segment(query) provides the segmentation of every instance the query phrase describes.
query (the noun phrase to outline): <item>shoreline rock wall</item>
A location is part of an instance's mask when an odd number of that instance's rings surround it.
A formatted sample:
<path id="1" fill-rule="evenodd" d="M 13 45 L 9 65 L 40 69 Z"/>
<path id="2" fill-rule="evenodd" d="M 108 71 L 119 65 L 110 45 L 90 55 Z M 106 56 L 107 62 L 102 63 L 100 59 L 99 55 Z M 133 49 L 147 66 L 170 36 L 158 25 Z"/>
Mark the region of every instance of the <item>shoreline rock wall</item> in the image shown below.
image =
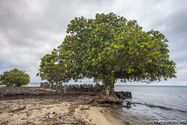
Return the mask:
<path id="1" fill-rule="evenodd" d="M 103 85 L 97 84 L 96 83 L 93 87 L 93 84 L 84 84 L 76 85 L 78 84 L 74 85 L 70 85 L 72 84 L 66 85 L 54 85 L 50 83 L 44 82 L 43 84 L 41 81 L 40 87 L 42 88 L 49 89 L 58 90 L 64 93 L 69 92 L 101 92 L 103 88 Z"/>
<path id="2" fill-rule="evenodd" d="M 103 90 L 103 86 L 98 84 L 94 85 L 94 86 L 91 84 L 70 85 L 55 85 L 48 83 L 42 83 L 41 82 L 40 87 L 10 87 L 0 88 L 0 100 L 20 99 L 29 98 L 46 98 L 44 99 L 53 98 L 60 98 L 67 95 L 74 96 L 85 95 L 94 96 L 99 93 Z M 132 98 L 131 92 L 119 91 L 121 92 L 115 92 L 116 96 L 117 96 L 122 99 L 131 98 Z"/>
<path id="3" fill-rule="evenodd" d="M 42 83 L 41 81 L 40 87 L 43 88 L 48 89 L 59 90 L 64 93 L 74 93 L 76 94 L 78 92 L 82 92 L 80 93 L 85 92 L 101 92 L 103 89 L 103 85 L 97 84 L 96 83 L 93 87 L 93 84 L 89 84 L 71 85 L 72 84 L 66 85 L 54 85 L 50 83 L 46 82 Z M 125 91 L 118 91 L 120 92 L 115 92 L 115 95 L 119 98 L 124 99 L 128 98 L 132 98 L 132 96 L 131 92 Z"/>
<path id="4" fill-rule="evenodd" d="M 37 98 L 35 97 L 43 98 L 47 98 L 51 97 L 56 98 L 54 97 L 59 97 L 60 94 L 58 93 L 54 90 L 48 90 L 38 87 L 6 87 L 4 88 L 0 88 L 0 100 L 6 100 L 17 99 L 32 98 Z"/>

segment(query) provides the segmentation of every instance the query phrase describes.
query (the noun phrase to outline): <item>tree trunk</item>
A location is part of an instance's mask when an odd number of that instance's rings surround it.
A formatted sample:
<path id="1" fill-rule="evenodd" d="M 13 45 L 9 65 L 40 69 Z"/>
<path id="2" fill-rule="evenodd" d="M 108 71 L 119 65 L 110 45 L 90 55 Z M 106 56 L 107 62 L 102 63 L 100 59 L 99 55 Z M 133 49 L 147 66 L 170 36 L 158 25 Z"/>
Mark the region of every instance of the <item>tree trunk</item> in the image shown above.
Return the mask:
<path id="1" fill-rule="evenodd" d="M 107 103 L 111 103 L 120 104 L 124 101 L 121 99 L 120 99 L 115 95 L 114 90 L 114 85 L 112 84 L 107 84 L 109 85 L 105 88 L 106 90 L 106 91 L 105 95 L 100 93 L 88 101 L 83 103 L 82 102 L 77 104 L 90 104 L 96 102 L 100 104 Z"/>
<path id="2" fill-rule="evenodd" d="M 21 84 L 15 84 L 15 87 L 21 87 Z"/>
<path id="3" fill-rule="evenodd" d="M 107 86 L 106 89 L 106 94 L 105 92 L 106 96 L 115 96 L 114 91 L 114 85 L 109 85 L 111 86 Z"/>

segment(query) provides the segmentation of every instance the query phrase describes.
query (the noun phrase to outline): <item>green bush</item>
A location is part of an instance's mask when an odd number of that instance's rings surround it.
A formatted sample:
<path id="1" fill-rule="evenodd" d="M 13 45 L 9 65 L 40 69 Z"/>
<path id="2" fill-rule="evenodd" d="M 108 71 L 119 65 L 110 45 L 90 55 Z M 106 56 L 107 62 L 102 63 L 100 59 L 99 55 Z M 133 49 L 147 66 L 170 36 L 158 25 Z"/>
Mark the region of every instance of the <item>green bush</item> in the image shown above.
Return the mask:
<path id="1" fill-rule="evenodd" d="M 26 71 L 22 71 L 15 68 L 15 69 L 9 71 L 5 71 L 4 73 L 0 75 L 0 85 L 13 86 L 13 85 L 19 87 L 23 85 L 28 85 L 29 81 L 30 83 L 30 78 L 28 74 L 26 73 L 24 72 Z"/>

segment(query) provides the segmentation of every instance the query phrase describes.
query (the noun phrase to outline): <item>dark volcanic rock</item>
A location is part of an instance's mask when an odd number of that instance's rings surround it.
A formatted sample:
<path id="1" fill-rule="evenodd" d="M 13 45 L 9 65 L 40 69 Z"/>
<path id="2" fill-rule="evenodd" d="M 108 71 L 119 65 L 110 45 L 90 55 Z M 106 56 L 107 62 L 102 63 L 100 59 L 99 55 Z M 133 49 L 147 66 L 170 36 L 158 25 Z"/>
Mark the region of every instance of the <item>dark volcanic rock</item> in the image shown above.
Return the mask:
<path id="1" fill-rule="evenodd" d="M 121 99 L 132 98 L 132 96 L 131 92 L 119 91 L 120 92 L 115 92 L 115 94 L 117 97 Z"/>

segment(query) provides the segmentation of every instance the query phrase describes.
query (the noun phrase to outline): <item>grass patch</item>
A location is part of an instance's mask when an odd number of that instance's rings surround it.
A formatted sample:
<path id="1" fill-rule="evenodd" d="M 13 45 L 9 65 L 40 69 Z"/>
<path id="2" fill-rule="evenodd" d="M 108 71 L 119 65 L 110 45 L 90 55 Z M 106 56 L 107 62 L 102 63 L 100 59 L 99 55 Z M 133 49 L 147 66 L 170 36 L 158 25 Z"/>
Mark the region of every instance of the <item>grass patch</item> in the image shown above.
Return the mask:
<path id="1" fill-rule="evenodd" d="M 0 107 L 0 113 L 3 113 L 3 111 L 5 108 L 4 107 Z"/>

